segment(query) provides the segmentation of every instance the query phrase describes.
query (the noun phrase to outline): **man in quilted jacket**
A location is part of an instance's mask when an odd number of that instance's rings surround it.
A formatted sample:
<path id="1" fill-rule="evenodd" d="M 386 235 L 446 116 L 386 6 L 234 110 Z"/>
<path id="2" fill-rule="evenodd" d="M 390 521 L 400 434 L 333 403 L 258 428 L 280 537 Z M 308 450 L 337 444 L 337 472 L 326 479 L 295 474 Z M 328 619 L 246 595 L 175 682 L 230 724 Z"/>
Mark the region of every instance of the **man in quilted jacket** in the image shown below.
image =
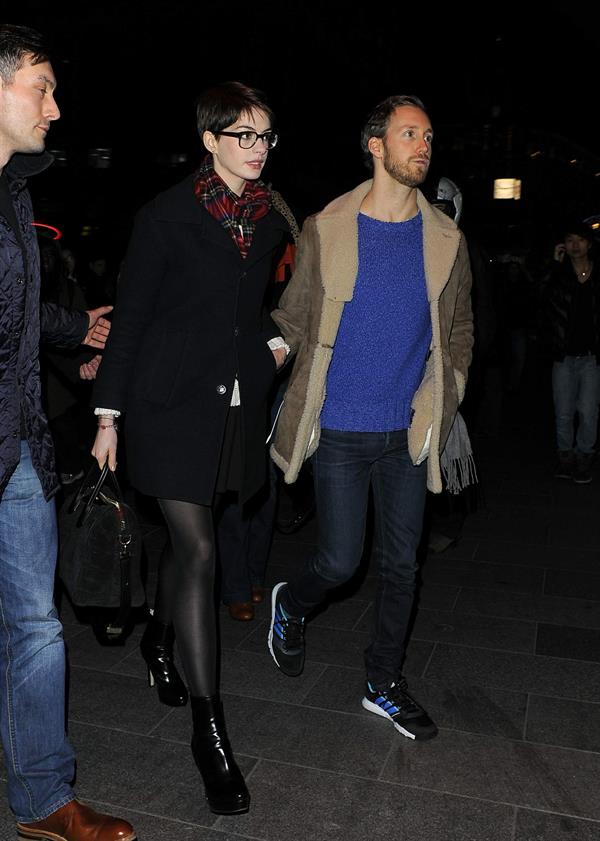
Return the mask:
<path id="1" fill-rule="evenodd" d="M 8 782 L 9 803 L 16 817 L 18 838 L 60 841 L 133 841 L 135 834 L 127 822 L 98 814 L 76 800 L 71 785 L 74 774 L 74 753 L 65 735 L 65 652 L 61 625 L 52 599 L 57 549 L 57 531 L 53 497 L 58 488 L 51 440 L 41 402 L 38 348 L 40 337 L 56 345 L 75 346 L 81 343 L 101 349 L 110 326 L 102 317 L 110 308 L 77 313 L 39 303 L 39 257 L 26 178 L 46 168 L 53 159 L 44 152 L 46 134 L 60 113 L 54 98 L 56 81 L 40 35 L 24 27 L 0 24 L 0 731 Z"/>

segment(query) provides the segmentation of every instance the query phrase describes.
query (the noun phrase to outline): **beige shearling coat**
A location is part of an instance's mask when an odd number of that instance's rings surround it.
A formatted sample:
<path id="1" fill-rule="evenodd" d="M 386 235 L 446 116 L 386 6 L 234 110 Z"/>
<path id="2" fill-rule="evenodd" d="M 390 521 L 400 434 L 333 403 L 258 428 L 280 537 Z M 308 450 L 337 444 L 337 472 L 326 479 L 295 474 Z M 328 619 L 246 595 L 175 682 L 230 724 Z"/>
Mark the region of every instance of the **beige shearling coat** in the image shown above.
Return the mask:
<path id="1" fill-rule="evenodd" d="M 286 483 L 294 482 L 304 461 L 317 449 L 320 436 L 320 416 L 325 397 L 327 375 L 345 302 L 352 299 L 358 268 L 358 215 L 361 204 L 373 182 L 367 181 L 327 205 L 324 210 L 306 220 L 299 242 L 295 272 L 273 316 L 296 358 L 278 421 L 271 450 L 272 459 L 283 470 Z M 418 190 L 417 203 L 422 215 L 425 274 L 432 326 L 432 343 L 423 378 L 413 400 L 413 415 L 408 435 L 409 451 L 414 464 L 420 457 L 430 428 L 427 487 L 436 494 L 442 490 L 440 456 L 464 392 L 473 341 L 472 315 L 470 297 L 471 275 L 466 242 L 453 221 L 429 204 Z"/>

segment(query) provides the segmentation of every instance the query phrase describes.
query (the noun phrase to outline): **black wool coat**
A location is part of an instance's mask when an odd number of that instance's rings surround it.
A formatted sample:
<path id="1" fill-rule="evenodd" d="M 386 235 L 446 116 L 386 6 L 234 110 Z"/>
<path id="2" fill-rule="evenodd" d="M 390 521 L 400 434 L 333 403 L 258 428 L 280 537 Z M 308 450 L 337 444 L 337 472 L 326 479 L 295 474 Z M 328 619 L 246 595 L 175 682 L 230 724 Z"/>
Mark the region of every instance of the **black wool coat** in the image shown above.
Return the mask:
<path id="1" fill-rule="evenodd" d="M 93 393 L 93 406 L 125 411 L 125 439 L 130 477 L 135 487 L 149 495 L 204 504 L 212 503 L 227 415 L 237 373 L 241 400 L 243 475 L 240 499 L 245 502 L 264 482 L 266 461 L 267 396 L 277 369 L 267 341 L 280 333 L 263 307 L 266 289 L 272 274 L 274 257 L 282 241 L 290 231 L 288 222 L 274 208 L 258 222 L 248 256 L 244 260 L 230 235 L 195 199 L 192 176 L 158 196 L 139 211 L 120 278 L 113 324 Z"/>

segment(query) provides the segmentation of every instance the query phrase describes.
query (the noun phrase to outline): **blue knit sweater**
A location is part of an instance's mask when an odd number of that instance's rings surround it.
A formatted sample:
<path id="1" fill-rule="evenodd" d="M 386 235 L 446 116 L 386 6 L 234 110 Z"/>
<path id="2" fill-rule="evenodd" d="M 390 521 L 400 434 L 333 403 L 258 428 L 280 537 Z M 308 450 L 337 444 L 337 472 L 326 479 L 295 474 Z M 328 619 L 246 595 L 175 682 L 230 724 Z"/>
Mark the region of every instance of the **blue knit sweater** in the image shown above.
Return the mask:
<path id="1" fill-rule="evenodd" d="M 358 272 L 352 300 L 345 304 L 327 380 L 326 398 L 321 417 L 322 428 L 350 431 L 389 431 L 409 428 L 412 398 L 421 381 L 431 340 L 431 323 L 424 271 L 422 218 L 420 213 L 410 220 L 399 223 L 382 222 L 362 214 L 358 215 Z"/>

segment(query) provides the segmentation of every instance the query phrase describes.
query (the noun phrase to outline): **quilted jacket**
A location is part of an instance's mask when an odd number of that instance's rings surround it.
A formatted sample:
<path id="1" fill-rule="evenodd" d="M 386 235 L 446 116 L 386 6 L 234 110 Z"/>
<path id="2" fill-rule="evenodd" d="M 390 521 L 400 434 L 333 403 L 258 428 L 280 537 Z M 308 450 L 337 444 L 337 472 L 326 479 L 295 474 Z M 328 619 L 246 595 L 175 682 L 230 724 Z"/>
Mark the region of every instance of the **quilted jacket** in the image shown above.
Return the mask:
<path id="1" fill-rule="evenodd" d="M 47 500 L 59 489 L 55 468 L 52 441 L 42 406 L 39 364 L 39 339 L 63 347 L 77 346 L 85 336 L 88 326 L 88 316 L 82 312 L 71 312 L 55 305 L 45 304 L 40 307 L 40 262 L 30 197 L 26 187 L 26 178 L 43 170 L 52 163 L 52 157 L 45 153 L 41 155 L 14 155 L 5 168 L 25 251 L 25 255 L 7 219 L 0 215 L 0 498 L 20 459 L 21 415 L 31 451 L 33 462 Z"/>

